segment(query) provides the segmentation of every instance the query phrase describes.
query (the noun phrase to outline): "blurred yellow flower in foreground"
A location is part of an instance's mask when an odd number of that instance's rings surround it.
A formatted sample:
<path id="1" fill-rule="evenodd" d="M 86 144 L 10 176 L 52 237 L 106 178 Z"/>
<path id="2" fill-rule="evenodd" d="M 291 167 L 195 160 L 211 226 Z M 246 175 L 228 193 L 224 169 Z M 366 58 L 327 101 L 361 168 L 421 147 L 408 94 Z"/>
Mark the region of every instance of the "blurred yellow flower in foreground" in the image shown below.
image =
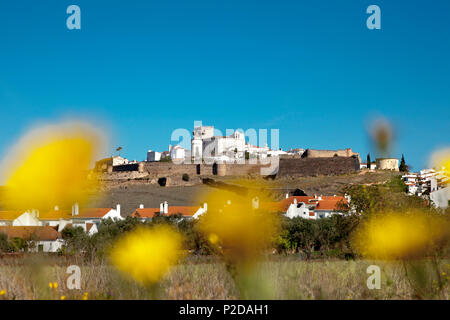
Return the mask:
<path id="1" fill-rule="evenodd" d="M 438 170 L 444 169 L 444 172 L 446 176 L 450 177 L 450 148 L 445 148 L 434 152 L 431 157 L 430 165 Z"/>
<path id="2" fill-rule="evenodd" d="M 70 206 L 77 202 L 82 203 L 87 197 L 87 189 L 92 181 L 88 180 L 88 171 L 98 153 L 101 146 L 101 140 L 100 135 L 90 127 L 82 124 L 67 123 L 59 126 L 51 126 L 32 131 L 23 138 L 8 154 L 3 162 L 1 175 L 5 180 L 5 198 L 6 206 L 12 209 L 47 209 L 52 208 L 56 205 L 63 206 Z"/>
<path id="3" fill-rule="evenodd" d="M 442 216 L 428 214 L 418 211 L 402 213 L 394 212 L 384 214 L 376 215 L 363 222 L 354 235 L 352 242 L 354 247 L 359 253 L 368 258 L 387 260 L 407 259 L 411 259 L 423 257 L 432 253 L 439 247 L 448 242 L 450 229 L 449 221 Z"/>
<path id="4" fill-rule="evenodd" d="M 171 227 L 163 225 L 152 228 L 141 227 L 124 235 L 116 244 L 111 252 L 111 259 L 113 264 L 121 271 L 129 275 L 137 281 L 146 284 L 154 283 L 160 280 L 172 265 L 176 264 L 182 254 L 182 236 Z"/>
<path id="5" fill-rule="evenodd" d="M 62 296 L 61 295 L 60 300 L 66 300 L 66 296 Z"/>
<path id="6" fill-rule="evenodd" d="M 84 292 L 82 299 L 83 300 L 88 300 L 88 292 Z"/>
<path id="7" fill-rule="evenodd" d="M 277 215 L 270 212 L 270 210 L 264 210 L 264 204 L 271 202 L 270 195 L 266 192 L 263 184 L 244 181 L 236 181 L 237 190 L 233 191 L 216 190 L 210 193 L 207 198 L 208 208 L 208 212 L 200 218 L 199 226 L 200 230 L 204 233 L 212 244 L 221 246 L 224 257 L 234 263 L 250 263 L 260 254 L 266 249 L 270 249 L 272 242 L 278 231 L 279 224 L 279 220 Z M 245 189 L 240 189 L 243 185 Z"/>
<path id="8" fill-rule="evenodd" d="M 6 294 L 6 290 L 0 290 L 0 296 L 2 296 Z"/>

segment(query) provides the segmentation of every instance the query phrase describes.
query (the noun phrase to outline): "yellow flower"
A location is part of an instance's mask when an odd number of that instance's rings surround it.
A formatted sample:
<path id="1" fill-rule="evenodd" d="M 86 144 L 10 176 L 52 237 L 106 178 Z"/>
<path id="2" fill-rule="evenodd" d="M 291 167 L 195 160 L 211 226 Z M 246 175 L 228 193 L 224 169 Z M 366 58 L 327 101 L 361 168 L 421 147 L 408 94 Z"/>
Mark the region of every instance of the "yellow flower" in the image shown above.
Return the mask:
<path id="1" fill-rule="evenodd" d="M 124 235 L 116 244 L 112 250 L 110 256 L 113 264 L 121 271 L 129 275 L 136 280 L 145 284 L 154 283 L 160 280 L 170 267 L 176 263 L 182 254 L 182 236 L 171 227 L 162 225 L 152 228 L 141 227 Z"/>
<path id="2" fill-rule="evenodd" d="M 443 173 L 449 177 L 450 177 L 450 148 L 446 148 L 436 151 L 432 154 L 430 163 L 432 167 L 436 168 L 438 170 L 443 170 Z"/>
<path id="3" fill-rule="evenodd" d="M 418 258 L 422 257 L 432 252 L 435 248 L 449 239 L 449 225 L 448 221 L 439 216 L 428 214 L 418 211 L 412 211 L 404 213 L 397 212 L 375 215 L 362 223 L 354 235 L 352 241 L 354 248 L 362 255 L 369 258 L 389 260 L 401 259 Z"/>
<path id="4" fill-rule="evenodd" d="M 82 299 L 83 300 L 88 300 L 88 292 L 84 292 Z"/>
<path id="5" fill-rule="evenodd" d="M 211 233 L 208 239 L 213 245 L 217 244 L 219 240 L 218 236 L 216 234 L 212 233 L 212 235 Z"/>
<path id="6" fill-rule="evenodd" d="M 62 300 L 66 300 L 66 296 L 61 296 L 60 299 Z"/>
<path id="7" fill-rule="evenodd" d="M 0 296 L 6 295 L 7 291 L 5 290 L 1 290 L 0 292 Z"/>
<path id="8" fill-rule="evenodd" d="M 56 282 L 52 282 L 54 283 L 50 282 L 49 284 L 49 288 L 52 289 L 57 289 L 58 287 L 58 283 Z"/>
<path id="9" fill-rule="evenodd" d="M 208 212 L 200 218 L 199 224 L 199 228 L 208 238 L 211 244 L 216 245 L 220 244 L 220 247 L 225 258 L 235 263 L 241 262 L 246 264 L 254 262 L 256 257 L 266 249 L 271 248 L 272 241 L 278 231 L 279 222 L 277 214 L 272 214 L 266 207 L 267 204 L 272 202 L 269 195 L 265 193 L 264 186 L 259 183 L 255 183 L 244 181 L 236 181 L 235 184 L 246 187 L 242 191 L 232 192 L 220 190 L 211 192 L 208 196 L 206 201 L 208 204 Z"/>
<path id="10" fill-rule="evenodd" d="M 52 207 L 56 204 L 63 206 L 71 206 L 75 202 L 84 203 L 88 197 L 87 188 L 92 184 L 97 185 L 97 180 L 88 178 L 87 172 L 100 147 L 98 134 L 92 129 L 85 125 L 68 123 L 58 126 L 51 126 L 30 132 L 8 153 L 6 160 L 10 164 L 3 166 L 9 170 L 1 171 L 0 176 L 6 177 L 5 193 L 6 205 L 12 208 L 34 208 L 44 210 Z"/>

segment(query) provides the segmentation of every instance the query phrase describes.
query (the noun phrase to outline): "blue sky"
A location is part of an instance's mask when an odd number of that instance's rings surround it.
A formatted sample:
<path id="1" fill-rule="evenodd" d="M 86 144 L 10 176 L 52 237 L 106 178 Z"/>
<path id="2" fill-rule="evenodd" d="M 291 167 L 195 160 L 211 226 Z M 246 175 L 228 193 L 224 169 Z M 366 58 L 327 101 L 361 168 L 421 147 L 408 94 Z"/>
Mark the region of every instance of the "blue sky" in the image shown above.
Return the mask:
<path id="1" fill-rule="evenodd" d="M 194 119 L 215 126 L 224 132 L 228 128 L 280 129 L 280 146 L 285 149 L 292 147 L 327 149 L 350 147 L 364 157 L 371 149 L 365 127 L 374 117 L 382 115 L 394 123 L 397 132 L 393 156 L 404 154 L 407 161 L 416 170 L 425 166 L 431 151 L 449 145 L 450 93 L 450 1 L 363 1 L 359 0 L 287 1 L 244 0 L 136 1 L 55 0 L 37 2 L 1 1 L 0 8 L 0 158 L 28 128 L 44 123 L 53 123 L 69 118 L 86 118 L 110 134 L 111 149 L 122 145 L 124 155 L 131 159 L 144 160 L 147 149 L 166 150 L 173 130 L 177 128 L 192 129 Z M 81 7 L 82 30 L 66 29 L 66 8 L 72 3 Z M 381 30 L 367 30 L 365 10 L 372 3 L 381 7 Z"/>

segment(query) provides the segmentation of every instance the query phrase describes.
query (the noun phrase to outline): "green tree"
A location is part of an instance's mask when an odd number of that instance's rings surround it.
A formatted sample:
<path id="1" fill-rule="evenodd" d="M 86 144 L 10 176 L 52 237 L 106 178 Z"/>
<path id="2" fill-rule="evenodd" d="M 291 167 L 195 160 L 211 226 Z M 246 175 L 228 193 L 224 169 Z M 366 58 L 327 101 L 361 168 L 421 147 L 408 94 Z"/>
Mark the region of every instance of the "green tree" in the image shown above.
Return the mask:
<path id="1" fill-rule="evenodd" d="M 404 158 L 404 156 L 402 153 L 401 163 L 400 161 L 399 170 L 401 172 L 407 172 L 409 171 Z"/>
<path id="2" fill-rule="evenodd" d="M 0 252 L 9 252 L 14 251 L 14 250 L 11 245 L 9 241 L 8 240 L 8 236 L 5 234 L 0 232 Z"/>
<path id="3" fill-rule="evenodd" d="M 370 153 L 368 153 L 367 156 L 367 161 L 366 159 L 367 165 L 367 169 L 370 169 L 371 161 Z"/>
<path id="4" fill-rule="evenodd" d="M 170 156 L 165 156 L 167 157 L 162 157 L 160 160 L 160 162 L 172 162 L 172 160 Z"/>
<path id="5" fill-rule="evenodd" d="M 391 210 L 405 210 L 415 208 L 425 209 L 431 207 L 422 198 L 415 196 L 411 196 L 406 193 L 407 188 L 404 182 L 399 175 L 395 175 L 384 184 L 370 185 L 355 185 L 347 186 L 344 190 L 351 198 L 351 206 L 348 210 L 357 214 L 364 215 L 377 214 L 387 212 Z"/>

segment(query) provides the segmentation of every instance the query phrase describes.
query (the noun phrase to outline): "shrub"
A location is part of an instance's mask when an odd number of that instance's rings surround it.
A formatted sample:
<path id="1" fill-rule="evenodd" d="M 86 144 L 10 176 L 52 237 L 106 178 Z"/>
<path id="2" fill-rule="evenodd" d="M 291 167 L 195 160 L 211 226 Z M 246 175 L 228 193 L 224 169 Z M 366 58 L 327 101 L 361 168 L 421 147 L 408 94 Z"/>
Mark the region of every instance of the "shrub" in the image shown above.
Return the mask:
<path id="1" fill-rule="evenodd" d="M 186 173 L 185 172 L 182 176 L 182 180 L 185 181 L 189 181 L 190 178 L 188 174 Z"/>
<path id="2" fill-rule="evenodd" d="M 167 157 L 162 157 L 160 160 L 160 162 L 172 162 L 172 160 L 170 156 L 165 156 Z"/>

